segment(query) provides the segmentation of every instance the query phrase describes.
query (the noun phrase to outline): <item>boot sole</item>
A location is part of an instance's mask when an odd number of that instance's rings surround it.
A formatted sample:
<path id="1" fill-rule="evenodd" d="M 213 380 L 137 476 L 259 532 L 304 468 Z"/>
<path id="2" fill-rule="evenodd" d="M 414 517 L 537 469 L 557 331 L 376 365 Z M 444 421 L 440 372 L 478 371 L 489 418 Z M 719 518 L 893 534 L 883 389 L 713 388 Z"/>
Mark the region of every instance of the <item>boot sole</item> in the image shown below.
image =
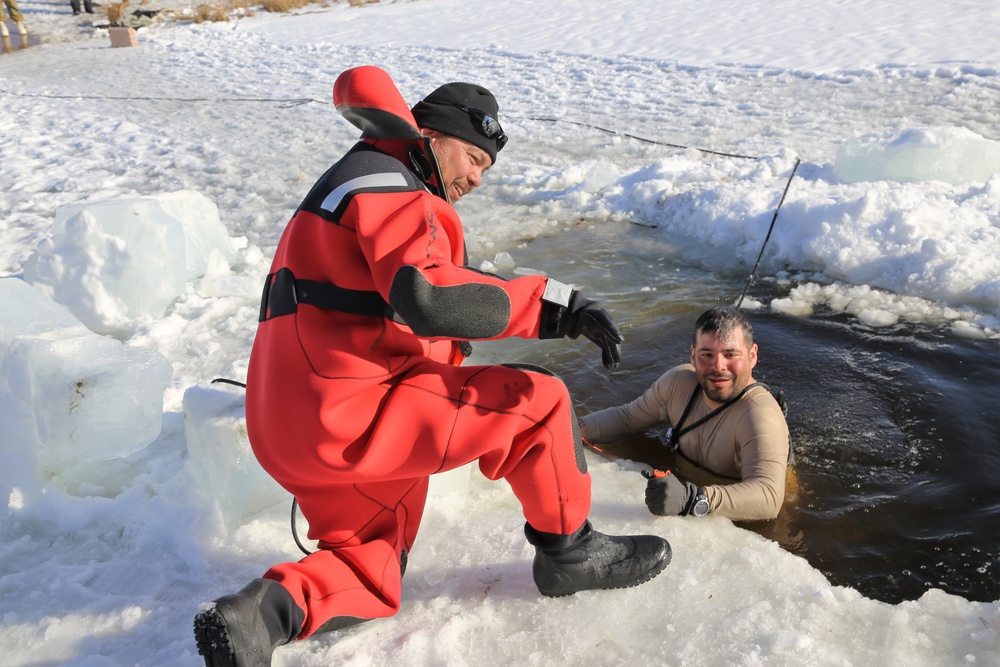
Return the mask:
<path id="1" fill-rule="evenodd" d="M 211 609 L 197 614 L 194 620 L 194 632 L 198 653 L 204 658 L 206 667 L 236 667 L 235 652 L 232 646 L 231 637 L 227 621 L 217 610 Z"/>
<path id="2" fill-rule="evenodd" d="M 536 578 L 536 585 L 543 596 L 554 598 L 566 597 L 585 590 L 609 590 L 630 588 L 646 583 L 662 572 L 670 562 L 672 557 L 672 551 L 669 544 L 665 544 L 666 552 L 664 556 L 655 567 L 637 577 L 618 584 L 580 588 L 573 580 L 571 576 L 563 576 L 554 572 L 547 572 L 549 576 Z"/>

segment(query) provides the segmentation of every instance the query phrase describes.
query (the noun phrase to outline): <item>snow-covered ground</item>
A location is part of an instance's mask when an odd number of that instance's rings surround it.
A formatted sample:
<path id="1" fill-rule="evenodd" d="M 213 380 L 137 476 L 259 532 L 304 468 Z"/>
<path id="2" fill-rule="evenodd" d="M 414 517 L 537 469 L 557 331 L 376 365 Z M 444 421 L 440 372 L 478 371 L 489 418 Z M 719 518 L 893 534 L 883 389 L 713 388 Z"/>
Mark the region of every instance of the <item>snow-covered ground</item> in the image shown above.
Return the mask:
<path id="1" fill-rule="evenodd" d="M 715 272 L 752 267 L 796 160 L 800 162 L 759 273 L 789 284 L 787 295 L 757 306 L 805 316 L 817 304 L 849 312 L 873 327 L 904 319 L 926 322 L 954 335 L 996 339 L 1000 325 L 1000 50 L 997 3 L 985 1 L 696 2 L 511 0 L 491 6 L 454 0 L 417 0 L 352 8 L 344 3 L 209 25 L 175 21 L 192 3 L 151 0 L 162 16 L 138 33 L 138 48 L 112 49 L 100 15 L 72 17 L 67 3 L 20 2 L 27 26 L 42 42 L 0 56 L 0 274 L 35 279 L 39 300 L 52 296 L 93 327 L 166 358 L 172 367 L 159 436 L 106 463 L 51 457 L 49 467 L 15 477 L 37 433 L 6 427 L 0 434 L 0 490 L 9 499 L 0 514 L 0 646 L 5 664 L 140 665 L 197 664 L 189 623 L 199 602 L 236 589 L 277 561 L 299 554 L 288 533 L 287 499 L 238 520 L 218 499 L 224 480 L 193 468 L 192 424 L 213 425 L 204 405 L 238 406 L 238 391 L 203 387 L 213 377 L 243 378 L 255 326 L 259 285 L 284 222 L 314 181 L 358 136 L 328 102 L 336 74 L 353 65 L 376 64 L 388 70 L 410 102 L 450 79 L 480 82 L 496 92 L 510 141 L 481 191 L 459 205 L 470 232 L 470 256 L 505 271 L 520 239 L 566 234 L 568 262 L 581 234 L 616 234 L 628 221 L 655 228 L 684 261 Z M 641 588 L 546 601 L 533 588 L 519 509 L 504 484 L 488 484 L 469 468 L 438 480 L 405 578 L 403 610 L 394 618 L 278 650 L 275 664 L 624 664 L 635 661 L 671 665 L 943 665 L 1000 663 L 1000 602 L 977 603 L 934 590 L 894 607 L 830 584 L 803 560 L 726 520 L 653 519 L 641 504 L 642 478 L 594 459 L 594 524 L 604 532 L 654 532 L 669 538 L 676 556 L 664 574 Z M 81 238 L 52 238 L 58 210 L 68 206 L 178 192 L 196 192 L 214 202 L 234 247 L 180 280 L 178 296 L 163 310 L 106 299 L 109 261 L 139 250 L 103 230 L 104 251 L 90 253 Z M 32 387 L 0 353 L 0 413 L 11 416 Z M 8 345 L 10 301 L 0 311 L 0 352 Z M 79 357 L 102 346 L 91 339 L 75 349 Z M 626 288 L 602 276 L 605 290 Z"/>

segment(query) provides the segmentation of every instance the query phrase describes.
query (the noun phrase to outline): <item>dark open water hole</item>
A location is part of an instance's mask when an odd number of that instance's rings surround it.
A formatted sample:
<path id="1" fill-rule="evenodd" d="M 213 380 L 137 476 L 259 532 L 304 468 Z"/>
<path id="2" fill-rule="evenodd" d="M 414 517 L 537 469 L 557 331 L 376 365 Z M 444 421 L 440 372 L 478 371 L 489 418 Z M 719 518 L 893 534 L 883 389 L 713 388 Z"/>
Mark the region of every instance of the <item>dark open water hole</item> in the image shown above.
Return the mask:
<path id="1" fill-rule="evenodd" d="M 853 587 L 868 597 L 892 603 L 918 598 L 932 587 L 975 601 L 1000 600 L 1000 399 L 1000 343 L 968 340 L 929 325 L 904 323 L 875 330 L 842 313 L 819 312 L 805 319 L 762 310 L 748 311 L 761 352 L 755 378 L 784 391 L 789 403 L 788 419 L 795 459 L 787 500 L 777 520 L 736 524 L 778 542 L 825 574 L 832 584 Z M 511 252 L 518 265 L 540 269 L 563 281 L 584 286 L 611 310 L 627 336 L 622 367 L 609 374 L 600 368 L 598 351 L 562 341 L 512 343 L 510 351 L 521 360 L 537 363 L 557 372 L 568 384 L 581 414 L 635 398 L 665 369 L 688 359 L 692 322 L 708 307 L 736 303 L 747 276 L 720 276 L 664 258 L 664 247 L 650 235 L 643 239 L 537 239 Z M 631 437 L 609 448 L 616 454 L 662 467 L 675 463 L 659 431 Z M 760 281 L 749 292 L 766 303 L 786 292 Z M 689 477 L 705 474 L 678 466 Z"/>

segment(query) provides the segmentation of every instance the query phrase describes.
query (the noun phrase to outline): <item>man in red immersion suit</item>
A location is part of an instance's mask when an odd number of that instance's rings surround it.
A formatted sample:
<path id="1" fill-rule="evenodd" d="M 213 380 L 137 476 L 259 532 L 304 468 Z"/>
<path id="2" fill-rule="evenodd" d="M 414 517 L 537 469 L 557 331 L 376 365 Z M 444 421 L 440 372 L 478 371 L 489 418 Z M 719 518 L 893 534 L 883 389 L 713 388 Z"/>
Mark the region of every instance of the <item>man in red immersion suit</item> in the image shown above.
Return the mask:
<path id="1" fill-rule="evenodd" d="M 467 267 L 462 223 L 452 205 L 479 185 L 508 139 L 497 120 L 498 104 L 489 90 L 467 83 L 446 83 L 409 110 L 385 73 L 369 66 L 341 74 L 338 110 L 364 130 L 360 141 L 319 179 L 290 220 L 277 249 L 265 287 L 247 380 L 247 425 L 253 449 L 264 469 L 296 498 L 319 548 L 298 562 L 278 564 L 238 593 L 221 597 L 195 616 L 195 636 L 207 665 L 270 665 L 274 648 L 289 641 L 396 613 L 399 608 L 402 572 L 418 531 L 430 475 L 475 462 L 488 479 L 506 479 L 522 506 L 527 540 L 537 548 L 532 573 L 541 594 L 558 597 L 584 590 L 630 587 L 654 577 L 670 562 L 670 547 L 656 536 L 611 537 L 595 531 L 588 520 L 592 492 L 568 390 L 557 377 L 537 367 L 506 365 L 461 367 L 471 339 L 586 337 L 601 347 L 605 367 L 618 365 L 622 337 L 605 309 L 564 284 L 539 275 L 506 280 Z"/>

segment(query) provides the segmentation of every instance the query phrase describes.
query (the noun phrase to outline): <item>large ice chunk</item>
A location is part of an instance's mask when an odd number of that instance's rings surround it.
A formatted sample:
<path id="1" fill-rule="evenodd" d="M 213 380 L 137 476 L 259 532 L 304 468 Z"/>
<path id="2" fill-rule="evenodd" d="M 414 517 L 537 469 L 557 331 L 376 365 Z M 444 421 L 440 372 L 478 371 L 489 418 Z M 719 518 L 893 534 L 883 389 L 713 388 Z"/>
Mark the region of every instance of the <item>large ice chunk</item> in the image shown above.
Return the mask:
<path id="1" fill-rule="evenodd" d="M 841 183 L 886 180 L 913 182 L 937 180 L 956 185 L 973 182 L 986 183 L 994 173 L 1000 173 L 1000 142 L 989 140 L 965 128 L 945 127 L 937 128 L 906 129 L 901 131 L 859 136 L 846 141 L 840 147 L 835 158 L 834 173 Z"/>
<path id="2" fill-rule="evenodd" d="M 66 305 L 77 318 L 94 332 L 119 336 L 128 333 L 134 320 L 143 316 L 162 317 L 170 303 L 184 292 L 187 281 L 205 274 L 210 264 L 228 266 L 235 258 L 235 248 L 220 220 L 218 210 L 212 201 L 197 192 L 181 191 L 145 197 L 80 204 L 58 208 L 51 237 L 39 244 L 24 266 L 25 280 L 40 287 L 56 302 Z"/>
<path id="3" fill-rule="evenodd" d="M 72 316 L 69 311 L 21 279 L 0 277 L 0 461 L 0 493 L 9 494 L 14 487 L 37 486 L 40 481 L 59 477 L 62 471 L 88 464 L 128 456 L 154 441 L 162 429 L 163 396 L 173 372 L 168 360 L 155 351 L 133 346 L 91 332 Z"/>
<path id="4" fill-rule="evenodd" d="M 218 209 L 213 201 L 201 194 L 193 191 L 179 191 L 171 193 L 158 194 L 152 197 L 170 217 L 180 221 L 184 239 L 186 279 L 191 280 L 208 274 L 210 264 L 224 259 L 226 267 L 233 264 L 236 257 L 236 248 L 220 218 Z"/>
<path id="5" fill-rule="evenodd" d="M 183 399 L 185 434 L 189 456 L 187 464 L 205 500 L 216 505 L 220 513 L 224 527 L 231 533 L 254 515 L 281 502 L 291 502 L 291 495 L 276 483 L 260 466 L 250 446 L 245 419 L 245 394 L 242 389 L 222 384 L 207 386 L 193 386 L 186 390 Z"/>

